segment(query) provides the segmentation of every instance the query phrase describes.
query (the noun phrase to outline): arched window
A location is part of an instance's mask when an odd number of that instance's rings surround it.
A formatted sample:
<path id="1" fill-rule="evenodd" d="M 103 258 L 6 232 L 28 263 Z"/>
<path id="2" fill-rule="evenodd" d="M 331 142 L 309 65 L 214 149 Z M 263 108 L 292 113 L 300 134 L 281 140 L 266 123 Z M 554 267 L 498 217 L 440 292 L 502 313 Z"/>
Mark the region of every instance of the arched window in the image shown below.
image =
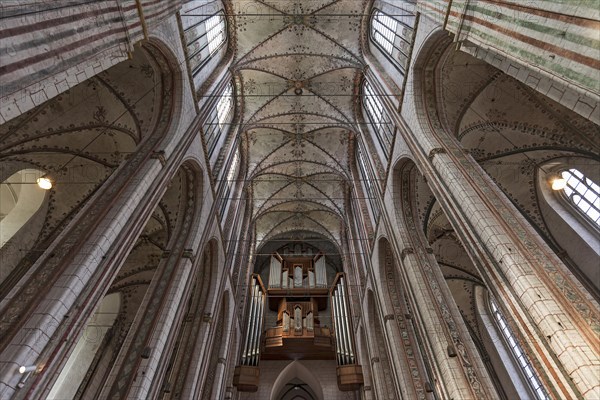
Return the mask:
<path id="1" fill-rule="evenodd" d="M 395 126 L 383 106 L 382 101 L 369 82 L 365 79 L 363 86 L 363 110 L 367 118 L 366 119 L 374 132 L 385 157 L 388 158 L 391 151 L 395 129 Z"/>
<path id="2" fill-rule="evenodd" d="M 232 110 L 232 94 L 233 86 L 231 81 L 229 83 L 222 94 L 217 104 L 217 114 L 220 128 L 222 129 L 224 124 L 228 121 Z"/>
<path id="3" fill-rule="evenodd" d="M 364 182 L 365 194 L 372 210 L 374 220 L 377 221 L 380 213 L 377 196 L 378 194 L 375 175 L 370 166 L 369 161 L 362 146 L 362 142 L 360 142 L 357 147 L 356 156 L 357 154 L 357 164 L 360 175 L 360 179 Z"/>
<path id="4" fill-rule="evenodd" d="M 206 28 L 208 44 L 208 49 L 211 56 L 224 44 L 226 40 L 225 29 L 225 19 L 221 11 L 220 13 L 212 16 L 206 21 Z"/>
<path id="5" fill-rule="evenodd" d="M 209 60 L 226 41 L 225 24 L 225 19 L 222 9 L 210 16 L 206 17 L 205 7 L 188 9 L 181 17 L 183 31 L 190 71 L 192 76 L 196 76 Z"/>
<path id="6" fill-rule="evenodd" d="M 228 130 L 228 123 L 232 120 L 233 112 L 233 82 L 230 80 L 219 96 L 217 101 L 213 103 L 211 111 L 204 125 L 204 132 L 208 150 L 211 157 L 220 140 Z"/>
<path id="7" fill-rule="evenodd" d="M 409 62 L 414 32 L 414 28 L 416 17 L 414 13 L 406 9 L 415 6 L 411 3 L 406 3 L 403 8 L 395 8 L 396 12 L 392 15 L 386 13 L 378 9 L 374 9 L 371 22 L 371 40 L 394 65 L 403 76 L 405 73 Z"/>
<path id="8" fill-rule="evenodd" d="M 229 163 L 229 167 L 227 170 L 226 181 L 223 188 L 223 194 L 221 199 L 221 203 L 220 212 L 223 219 L 225 218 L 225 212 L 229 203 L 231 203 L 229 200 L 230 195 L 235 183 L 238 173 L 238 169 L 240 158 L 239 148 L 236 148 L 231 159 Z"/>
<path id="9" fill-rule="evenodd" d="M 489 298 L 489 302 L 493 317 L 503 337 L 505 343 L 515 359 L 520 369 L 536 398 L 540 400 L 545 400 L 549 398 L 537 374 L 533 368 L 528 358 L 521 347 L 518 341 L 514 336 L 504 316 L 493 299 Z"/>
<path id="10" fill-rule="evenodd" d="M 586 177 L 583 173 L 576 169 L 569 169 L 561 172 L 561 177 L 566 180 L 566 184 L 562 190 L 562 192 L 575 207 L 580 212 L 595 224 L 596 227 L 600 227 L 600 187 L 590 179 Z"/>

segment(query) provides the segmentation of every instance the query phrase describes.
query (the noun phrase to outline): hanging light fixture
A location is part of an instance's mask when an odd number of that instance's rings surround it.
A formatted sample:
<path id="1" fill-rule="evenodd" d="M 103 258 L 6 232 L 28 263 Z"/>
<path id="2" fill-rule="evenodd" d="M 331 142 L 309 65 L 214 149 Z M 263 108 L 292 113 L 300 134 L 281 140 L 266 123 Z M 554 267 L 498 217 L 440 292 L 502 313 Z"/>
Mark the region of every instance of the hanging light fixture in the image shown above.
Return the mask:
<path id="1" fill-rule="evenodd" d="M 553 190 L 558 191 L 564 189 L 567 185 L 567 180 L 561 176 L 558 176 L 551 179 L 551 186 Z"/>
<path id="2" fill-rule="evenodd" d="M 51 180 L 46 176 L 42 176 L 36 180 L 37 183 L 40 188 L 46 190 L 50 190 L 53 186 L 53 184 Z"/>

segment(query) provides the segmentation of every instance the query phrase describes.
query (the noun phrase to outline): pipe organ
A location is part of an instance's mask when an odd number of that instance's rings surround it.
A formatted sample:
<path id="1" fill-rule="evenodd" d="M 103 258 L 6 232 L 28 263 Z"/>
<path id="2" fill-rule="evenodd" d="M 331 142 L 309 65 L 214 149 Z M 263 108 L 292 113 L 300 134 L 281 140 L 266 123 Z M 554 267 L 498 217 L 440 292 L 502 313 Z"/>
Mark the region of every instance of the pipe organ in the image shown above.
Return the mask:
<path id="1" fill-rule="evenodd" d="M 260 276 L 255 274 L 252 278 L 248 308 L 248 318 L 245 341 L 241 356 L 241 362 L 234 372 L 234 383 L 240 391 L 254 391 L 258 390 L 259 372 L 259 360 L 306 359 L 337 360 L 338 387 L 342 390 L 356 390 L 363 383 L 361 366 L 356 364 L 356 360 L 352 324 L 344 275 L 338 272 L 332 282 L 328 282 L 326 260 L 324 255 L 318 253 L 314 258 L 300 255 L 280 255 L 274 252 L 268 263 L 268 287 L 264 289 Z M 262 327 L 266 312 L 273 326 Z"/>

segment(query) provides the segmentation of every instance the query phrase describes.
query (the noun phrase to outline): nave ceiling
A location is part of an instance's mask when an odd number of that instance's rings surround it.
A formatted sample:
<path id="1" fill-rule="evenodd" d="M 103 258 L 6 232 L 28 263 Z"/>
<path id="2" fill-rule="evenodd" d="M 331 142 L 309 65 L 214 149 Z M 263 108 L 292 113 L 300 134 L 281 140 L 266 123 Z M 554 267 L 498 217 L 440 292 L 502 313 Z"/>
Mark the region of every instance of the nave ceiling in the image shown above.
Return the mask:
<path id="1" fill-rule="evenodd" d="M 355 112 L 355 101 L 364 63 L 360 47 L 360 26 L 364 5 L 363 1 L 338 1 L 232 2 L 236 20 L 236 50 L 233 69 L 241 84 L 242 104 L 242 129 L 245 148 L 247 152 L 247 184 L 251 189 L 257 241 L 257 247 L 274 237 L 301 235 L 311 232 L 340 245 L 350 178 L 350 158 L 356 123 Z"/>

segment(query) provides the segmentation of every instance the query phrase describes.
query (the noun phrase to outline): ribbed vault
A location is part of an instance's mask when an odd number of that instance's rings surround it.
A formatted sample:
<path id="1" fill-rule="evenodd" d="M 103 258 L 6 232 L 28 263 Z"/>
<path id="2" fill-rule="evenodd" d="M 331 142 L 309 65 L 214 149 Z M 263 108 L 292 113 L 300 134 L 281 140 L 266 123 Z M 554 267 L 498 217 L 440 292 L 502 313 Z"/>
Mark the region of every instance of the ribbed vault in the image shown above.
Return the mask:
<path id="1" fill-rule="evenodd" d="M 234 70 L 241 83 L 243 100 L 243 137 L 248 161 L 247 180 L 252 195 L 254 219 L 258 246 L 273 237 L 299 232 L 314 232 L 340 245 L 350 176 L 349 159 L 356 121 L 354 112 L 356 88 L 361 76 L 364 63 L 359 46 L 360 21 L 364 5 L 362 1 L 341 0 L 337 1 L 233 2 L 236 10 L 237 39 Z"/>

